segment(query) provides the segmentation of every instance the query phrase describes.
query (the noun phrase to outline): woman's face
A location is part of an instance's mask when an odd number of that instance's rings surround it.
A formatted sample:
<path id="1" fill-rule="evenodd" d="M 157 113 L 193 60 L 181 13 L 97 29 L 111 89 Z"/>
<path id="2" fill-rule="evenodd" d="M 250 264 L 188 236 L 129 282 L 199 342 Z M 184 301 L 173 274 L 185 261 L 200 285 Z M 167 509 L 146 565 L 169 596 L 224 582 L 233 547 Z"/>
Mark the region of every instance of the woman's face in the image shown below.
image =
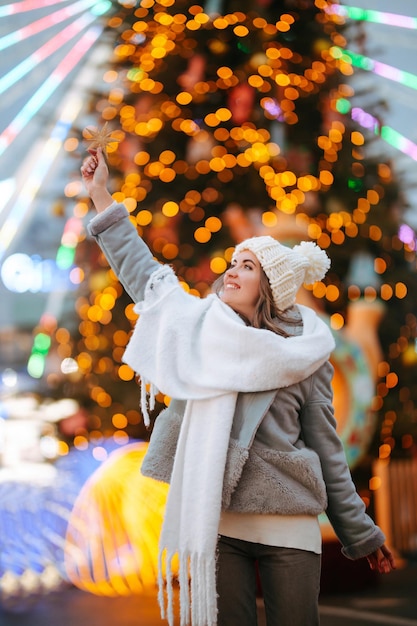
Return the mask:
<path id="1" fill-rule="evenodd" d="M 227 304 L 236 312 L 244 316 L 251 322 L 253 318 L 258 300 L 260 296 L 260 283 L 262 268 L 254 253 L 248 250 L 243 250 L 235 256 L 230 267 L 225 273 L 223 287 L 220 297 L 223 302 Z"/>

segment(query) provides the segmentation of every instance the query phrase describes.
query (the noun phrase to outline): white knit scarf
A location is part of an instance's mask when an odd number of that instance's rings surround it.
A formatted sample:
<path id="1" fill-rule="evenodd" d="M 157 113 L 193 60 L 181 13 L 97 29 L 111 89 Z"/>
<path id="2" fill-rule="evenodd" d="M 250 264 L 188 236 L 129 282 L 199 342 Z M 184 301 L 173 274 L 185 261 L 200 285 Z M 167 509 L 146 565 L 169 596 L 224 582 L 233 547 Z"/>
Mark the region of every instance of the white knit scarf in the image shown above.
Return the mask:
<path id="1" fill-rule="evenodd" d="M 237 394 L 285 387 L 302 380 L 318 369 L 329 357 L 335 343 L 326 324 L 310 308 L 299 306 L 303 322 L 303 335 L 284 338 L 269 331 L 246 326 L 239 316 L 215 295 L 200 299 L 186 293 L 170 267 L 162 266 L 150 277 L 143 301 L 134 308 L 140 316 L 124 355 L 124 361 L 142 377 L 142 392 L 146 383 L 174 398 L 188 400 L 179 438 L 160 542 L 159 597 L 162 615 L 173 626 L 172 558 L 177 555 L 179 559 L 181 626 L 185 626 L 190 623 L 194 626 L 215 626 L 217 613 L 215 571 L 216 549 L 225 463 Z M 167 573 L 167 607 L 165 602 L 162 575 L 165 556 Z M 147 413 L 144 399 L 142 405 L 147 420 Z"/>

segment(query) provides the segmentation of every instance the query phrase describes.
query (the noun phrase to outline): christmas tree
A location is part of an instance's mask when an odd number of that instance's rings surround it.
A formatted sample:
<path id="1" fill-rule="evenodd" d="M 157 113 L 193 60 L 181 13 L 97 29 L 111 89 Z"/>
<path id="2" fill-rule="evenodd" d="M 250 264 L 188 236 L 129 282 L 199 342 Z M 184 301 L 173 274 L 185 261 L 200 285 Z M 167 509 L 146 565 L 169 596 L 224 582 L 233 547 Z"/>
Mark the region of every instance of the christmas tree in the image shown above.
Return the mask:
<path id="1" fill-rule="evenodd" d="M 304 238 L 315 241 L 328 252 L 333 264 L 325 280 L 314 285 L 309 294 L 336 333 L 348 328 L 351 311 L 364 315 L 350 327 L 365 330 L 371 315 L 376 315 L 375 330 L 382 350 L 374 369 L 375 394 L 371 408 L 379 416 L 370 454 L 408 454 L 415 448 L 417 419 L 415 377 L 417 358 L 415 348 L 416 318 L 412 295 L 416 285 L 414 237 L 404 236 L 402 188 L 390 161 L 369 156 L 366 148 L 374 136 L 352 119 L 350 102 L 354 94 L 349 80 L 354 70 L 349 56 L 342 52 L 347 43 L 343 22 L 326 0 L 282 0 L 185 2 L 170 0 L 142 0 L 138 3 L 118 3 L 106 26 L 115 46 L 104 70 L 102 88 L 92 91 L 90 109 L 98 127 L 106 123 L 117 141 L 107 148 L 113 198 L 125 203 L 138 230 L 158 260 L 172 264 L 185 289 L 198 296 L 205 296 L 213 280 L 226 269 L 237 240 L 257 234 L 270 234 L 291 245 Z M 70 353 L 78 368 L 65 378 L 63 392 L 71 396 L 80 385 L 92 406 L 91 430 L 101 433 L 117 432 L 146 437 L 138 407 L 138 390 L 133 373 L 121 360 L 135 317 L 132 304 L 95 245 L 85 239 L 79 244 L 76 261 L 85 273 L 76 307 L 80 321 L 78 338 L 73 334 Z M 73 130 L 82 142 L 82 127 Z M 89 202 L 80 196 L 78 207 Z M 168 400 L 160 395 L 160 404 Z"/>

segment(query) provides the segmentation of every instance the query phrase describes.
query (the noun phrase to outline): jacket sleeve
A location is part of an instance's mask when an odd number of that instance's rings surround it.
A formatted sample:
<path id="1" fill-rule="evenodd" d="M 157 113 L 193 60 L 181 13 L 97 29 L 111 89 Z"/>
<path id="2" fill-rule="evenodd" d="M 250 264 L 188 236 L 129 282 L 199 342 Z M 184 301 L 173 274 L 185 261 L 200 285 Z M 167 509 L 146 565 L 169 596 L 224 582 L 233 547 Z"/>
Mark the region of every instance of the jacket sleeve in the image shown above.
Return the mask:
<path id="1" fill-rule="evenodd" d="M 307 446 L 315 450 L 320 458 L 322 469 L 327 491 L 328 505 L 326 512 L 336 534 L 343 546 L 342 551 L 345 556 L 351 559 L 363 558 L 382 546 L 386 538 L 380 529 L 366 513 L 366 507 L 359 495 L 353 482 L 342 443 L 336 431 L 336 422 L 333 409 L 331 381 L 333 374 L 333 368 L 330 363 L 326 363 L 310 379 L 311 388 L 309 396 L 300 416 L 303 440 Z"/>
<path id="2" fill-rule="evenodd" d="M 119 279 L 126 291 L 135 303 L 143 299 L 145 287 L 151 274 L 161 265 L 153 257 L 145 242 L 139 237 L 135 227 L 129 218 L 129 213 L 123 204 L 113 203 L 110 207 L 93 218 L 87 226 L 88 233 L 95 238 L 111 267 Z"/>

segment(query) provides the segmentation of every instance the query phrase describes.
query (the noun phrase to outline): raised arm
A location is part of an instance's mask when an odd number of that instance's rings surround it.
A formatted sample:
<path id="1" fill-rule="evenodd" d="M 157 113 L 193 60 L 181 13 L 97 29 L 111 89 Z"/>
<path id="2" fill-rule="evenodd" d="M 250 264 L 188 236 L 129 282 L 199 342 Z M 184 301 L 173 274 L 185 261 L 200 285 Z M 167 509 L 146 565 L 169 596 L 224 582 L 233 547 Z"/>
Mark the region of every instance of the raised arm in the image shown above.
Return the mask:
<path id="1" fill-rule="evenodd" d="M 145 287 L 150 276 L 159 266 L 145 242 L 139 237 L 136 229 L 131 220 L 128 212 L 124 205 L 115 202 L 107 188 L 108 178 L 108 168 L 101 150 L 92 152 L 82 165 L 81 172 L 84 184 L 98 213 L 88 224 L 88 233 L 94 237 L 101 248 L 111 267 L 134 302 L 140 302 L 143 298 Z"/>
<path id="2" fill-rule="evenodd" d="M 98 213 L 100 213 L 107 209 L 113 203 L 113 199 L 107 188 L 108 178 L 109 174 L 106 162 L 100 148 L 96 151 L 90 151 L 90 156 L 84 162 L 81 168 L 81 172 L 86 189 Z"/>

